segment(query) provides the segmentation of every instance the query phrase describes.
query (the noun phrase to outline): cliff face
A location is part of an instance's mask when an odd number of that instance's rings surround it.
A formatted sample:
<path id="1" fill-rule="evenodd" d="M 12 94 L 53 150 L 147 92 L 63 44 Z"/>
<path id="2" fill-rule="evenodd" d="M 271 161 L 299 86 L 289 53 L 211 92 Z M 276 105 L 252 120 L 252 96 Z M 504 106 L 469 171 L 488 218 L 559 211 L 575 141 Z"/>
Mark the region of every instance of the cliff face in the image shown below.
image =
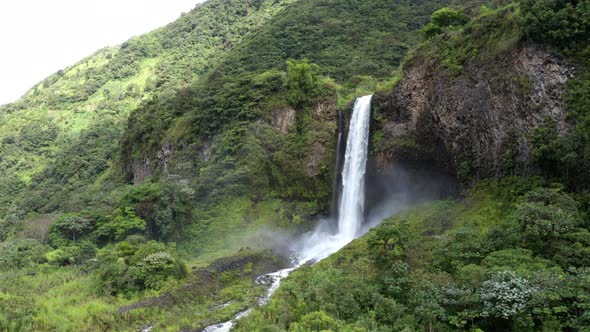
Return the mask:
<path id="1" fill-rule="evenodd" d="M 375 107 L 381 119 L 376 127 L 381 133 L 374 150 L 378 168 L 382 170 L 397 161 L 411 163 L 435 165 L 464 178 L 478 178 L 527 173 L 533 168 L 529 138 L 533 129 L 541 125 L 546 117 L 554 119 L 561 131 L 567 130 L 563 100 L 566 83 L 573 73 L 573 69 L 553 54 L 536 45 L 521 45 L 513 49 L 496 55 L 491 61 L 469 60 L 465 62 L 460 73 L 453 72 L 438 60 L 432 58 L 417 56 L 406 65 L 402 79 L 390 93 L 375 96 Z"/>

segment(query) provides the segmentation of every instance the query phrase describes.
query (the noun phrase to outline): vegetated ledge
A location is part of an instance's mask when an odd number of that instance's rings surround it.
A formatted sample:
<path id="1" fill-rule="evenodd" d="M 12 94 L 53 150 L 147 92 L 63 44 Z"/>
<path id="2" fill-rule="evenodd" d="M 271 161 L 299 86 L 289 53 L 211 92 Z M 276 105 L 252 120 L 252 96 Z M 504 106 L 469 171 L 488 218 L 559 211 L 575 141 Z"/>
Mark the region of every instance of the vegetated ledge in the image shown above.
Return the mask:
<path id="1" fill-rule="evenodd" d="M 224 287 L 223 282 L 219 278 L 220 274 L 227 272 L 231 273 L 234 277 L 254 280 L 258 276 L 262 275 L 287 267 L 288 263 L 287 259 L 276 254 L 269 250 L 260 250 L 244 249 L 235 255 L 218 259 L 205 268 L 194 269 L 187 283 L 173 290 L 166 292 L 160 296 L 147 299 L 127 306 L 121 307 L 118 311 L 121 315 L 136 309 L 145 308 L 156 306 L 162 308 L 169 308 L 178 305 L 185 305 L 192 302 L 197 301 L 201 298 L 215 297 L 220 289 Z"/>

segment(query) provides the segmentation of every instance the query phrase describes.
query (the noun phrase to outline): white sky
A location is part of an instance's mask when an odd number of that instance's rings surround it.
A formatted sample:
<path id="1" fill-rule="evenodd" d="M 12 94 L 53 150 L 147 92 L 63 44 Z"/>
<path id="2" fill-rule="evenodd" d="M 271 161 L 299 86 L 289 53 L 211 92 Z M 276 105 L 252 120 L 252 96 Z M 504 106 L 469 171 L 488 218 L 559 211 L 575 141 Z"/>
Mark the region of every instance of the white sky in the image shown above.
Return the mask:
<path id="1" fill-rule="evenodd" d="M 171 22 L 204 0 L 48 0 L 0 0 L 0 105 L 15 101 L 34 85 L 53 73 L 75 63 L 105 46 L 117 45 L 134 36 L 140 35 Z"/>

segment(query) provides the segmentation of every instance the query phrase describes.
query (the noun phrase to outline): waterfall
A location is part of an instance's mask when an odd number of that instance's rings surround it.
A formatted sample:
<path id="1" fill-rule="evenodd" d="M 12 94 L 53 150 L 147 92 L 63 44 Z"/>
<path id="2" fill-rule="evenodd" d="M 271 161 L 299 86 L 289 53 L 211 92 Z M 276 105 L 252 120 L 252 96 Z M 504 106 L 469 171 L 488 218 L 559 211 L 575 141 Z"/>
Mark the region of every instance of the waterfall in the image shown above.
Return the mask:
<path id="1" fill-rule="evenodd" d="M 365 195 L 364 187 L 369 138 L 370 114 L 372 95 L 360 97 L 356 100 L 350 124 L 346 147 L 345 159 L 342 174 L 342 189 L 338 217 L 338 233 L 332 234 L 324 223 L 320 223 L 313 233 L 307 234 L 299 241 L 300 247 L 295 250 L 298 258 L 293 267 L 260 276 L 255 280 L 258 285 L 267 283 L 268 289 L 267 295 L 259 300 L 260 304 L 265 304 L 279 286 L 281 280 L 297 267 L 309 262 L 316 262 L 327 257 L 343 247 L 359 235 L 363 219 Z M 248 309 L 237 314 L 233 320 L 205 327 L 204 332 L 224 332 L 229 331 L 236 321 L 248 315 L 253 309 Z M 337 148 L 336 175 L 340 167 L 339 155 L 342 136 L 342 115 L 339 113 L 339 126 Z M 337 193 L 340 185 L 336 183 L 334 187 Z M 337 175 L 334 182 L 339 182 Z M 337 196 L 332 196 L 335 202 Z"/>
<path id="2" fill-rule="evenodd" d="M 336 157 L 333 176 L 333 182 L 332 197 L 330 207 L 330 216 L 334 218 L 338 218 L 338 208 L 340 185 L 340 176 L 342 147 L 343 129 L 343 115 L 342 111 L 338 111 L 338 125 L 337 138 L 336 153 Z"/>
<path id="3" fill-rule="evenodd" d="M 342 191 L 339 210 L 338 225 L 338 232 L 343 241 L 352 241 L 359 231 L 362 223 L 364 208 L 365 193 L 364 189 L 369 137 L 370 113 L 372 94 L 358 98 L 355 103 L 354 109 L 350 123 L 346 149 L 345 160 L 342 176 Z"/>
<path id="4" fill-rule="evenodd" d="M 363 219 L 365 198 L 364 187 L 369 138 L 370 112 L 372 95 L 357 98 L 353 111 L 349 127 L 344 164 L 342 174 L 342 182 L 338 218 L 338 230 L 334 235 L 325 222 L 321 222 L 315 230 L 303 237 L 295 251 L 299 252 L 300 263 L 318 261 L 327 257 L 340 249 L 359 235 Z"/>

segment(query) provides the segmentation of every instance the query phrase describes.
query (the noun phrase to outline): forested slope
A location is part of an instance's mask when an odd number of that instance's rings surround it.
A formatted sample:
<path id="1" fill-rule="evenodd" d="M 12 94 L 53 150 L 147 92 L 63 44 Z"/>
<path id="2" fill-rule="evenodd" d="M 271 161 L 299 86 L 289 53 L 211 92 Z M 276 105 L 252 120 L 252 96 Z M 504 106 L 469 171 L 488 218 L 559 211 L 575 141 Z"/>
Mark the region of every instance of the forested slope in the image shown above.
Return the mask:
<path id="1" fill-rule="evenodd" d="M 329 258 L 313 266 L 300 268 L 285 280 L 271 302 L 238 323 L 237 330 L 300 331 L 320 330 L 357 331 L 587 331 L 589 324 L 590 227 L 587 174 L 587 99 L 589 95 L 588 64 L 590 2 L 523 1 L 492 10 L 482 9 L 481 16 L 468 21 L 453 10 L 446 9 L 433 14 L 431 23 L 424 29 L 425 40 L 405 63 L 401 79 L 392 90 L 377 94 L 377 120 L 374 156 L 383 168 L 406 163 L 418 167 L 427 163 L 454 170 L 463 183 L 474 184 L 457 199 L 442 200 L 419 205 L 389 219 Z"/>
<path id="2" fill-rule="evenodd" d="M 167 26 L 114 47 L 104 49 L 42 81 L 19 100 L 0 109 L 0 330 L 140 330 L 153 322 L 158 330 L 199 330 L 254 305 L 266 290 L 252 281 L 255 276 L 284 267 L 288 263 L 266 248 L 285 246 L 285 233 L 307 230 L 328 210 L 333 180 L 338 110 L 348 119 L 352 101 L 360 95 L 375 93 L 371 134 L 370 177 L 383 187 L 389 184 L 382 176 L 405 170 L 435 171 L 457 179 L 467 191 L 464 198 L 426 204 L 392 219 L 326 261 L 293 273 L 270 303 L 239 324 L 238 330 L 476 330 L 583 330 L 587 325 L 589 248 L 588 139 L 590 4 L 586 1 L 455 1 L 209 0 Z M 518 297 L 497 296 L 516 292 Z M 419 185 L 428 187 L 428 176 Z"/>
<path id="3" fill-rule="evenodd" d="M 247 1 L 211 0 L 182 15 L 176 22 L 115 47 L 106 48 L 42 81 L 16 102 L 0 107 L 0 170 L 0 267 L 4 281 L 0 287 L 1 327 L 10 330 L 67 330 L 138 329 L 155 320 L 160 328 L 199 328 L 229 316 L 254 302 L 263 289 L 252 286 L 252 275 L 284 264 L 267 252 L 236 252 L 242 247 L 270 248 L 277 242 L 259 229 L 290 230 L 309 227 L 317 214 L 326 213 L 332 188 L 337 112 L 359 95 L 390 86 L 405 52 L 420 42 L 420 29 L 431 13 L 449 1 Z M 117 310 L 141 302 L 153 304 L 118 315 Z M 225 309 L 209 313 L 226 301 L 235 301 Z M 478 9 L 479 1 L 455 3 Z M 175 298 L 173 309 L 169 302 L 148 299 Z M 193 295 L 178 299 L 189 286 Z M 200 311 L 198 320 L 188 319 Z M 207 288 L 215 281 L 216 289 Z"/>

